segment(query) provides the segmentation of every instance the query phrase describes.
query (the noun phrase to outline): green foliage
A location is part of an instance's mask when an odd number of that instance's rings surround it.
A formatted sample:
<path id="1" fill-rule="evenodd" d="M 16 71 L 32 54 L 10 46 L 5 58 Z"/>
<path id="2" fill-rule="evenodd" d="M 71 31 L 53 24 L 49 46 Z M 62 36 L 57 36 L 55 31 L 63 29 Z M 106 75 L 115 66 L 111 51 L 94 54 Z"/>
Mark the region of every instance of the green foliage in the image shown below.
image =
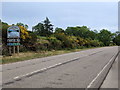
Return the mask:
<path id="1" fill-rule="evenodd" d="M 62 48 L 73 48 L 72 42 L 69 38 L 68 36 L 67 36 L 63 33 L 58 33 L 54 35 L 56 36 L 55 37 L 62 42 Z"/>
<path id="2" fill-rule="evenodd" d="M 28 25 L 26 24 L 20 23 L 15 24 L 18 26 L 22 26 L 27 29 L 28 29 Z"/>
<path id="3" fill-rule="evenodd" d="M 75 27 L 67 27 L 67 29 L 65 31 L 66 34 L 69 35 L 74 36 L 78 36 L 82 38 L 85 38 L 96 39 L 97 37 L 96 38 L 97 34 L 96 36 L 97 33 L 93 31 L 89 31 L 91 30 L 87 27 L 85 26 L 80 27 L 79 26 Z"/>
<path id="4" fill-rule="evenodd" d="M 34 45 L 34 47 L 35 51 L 44 50 L 48 50 L 50 45 L 50 43 L 47 39 L 46 37 L 42 37 L 38 36 L 37 39 L 37 41 Z"/>
<path id="5" fill-rule="evenodd" d="M 99 40 L 91 40 L 90 43 L 91 46 L 94 47 L 103 46 L 103 43 L 98 41 Z"/>
<path id="6" fill-rule="evenodd" d="M 38 23 L 37 25 L 32 28 L 34 33 L 37 35 L 41 36 L 45 36 L 44 25 L 42 23 Z"/>
<path id="7" fill-rule="evenodd" d="M 6 23 L 4 22 L 0 23 L 2 24 L 2 47 L 0 48 L 2 48 L 1 52 L 2 50 L 2 55 L 8 55 L 8 47 L 6 46 L 7 42 L 7 28 L 10 26 Z"/>
<path id="8" fill-rule="evenodd" d="M 57 28 L 59 27 L 55 28 L 55 33 L 64 33 L 64 30 L 61 28 Z"/>
<path id="9" fill-rule="evenodd" d="M 85 45 L 87 41 L 84 39 L 80 37 L 77 37 L 78 43 L 80 46 L 84 46 Z"/>
<path id="10" fill-rule="evenodd" d="M 50 36 L 53 32 L 53 26 L 47 17 L 46 18 L 43 22 L 44 23 L 38 23 L 37 25 L 33 26 L 32 31 L 36 34 L 40 36 Z"/>
<path id="11" fill-rule="evenodd" d="M 113 41 L 115 44 L 120 46 L 120 34 L 118 34 L 113 40 Z"/>
<path id="12" fill-rule="evenodd" d="M 26 46 L 25 52 L 26 50 L 26 49 L 36 51 L 35 48 L 35 44 L 37 41 L 37 37 L 34 33 L 29 31 L 28 34 L 29 32 L 29 37 L 27 38 L 23 41 L 21 41 L 21 43 L 25 48 Z"/>
<path id="13" fill-rule="evenodd" d="M 112 35 L 110 31 L 103 29 L 103 31 L 102 29 L 98 35 L 98 37 L 99 41 L 103 42 L 105 46 L 109 46 L 110 42 L 111 44 L 112 38 L 111 39 Z"/>
<path id="14" fill-rule="evenodd" d="M 9 55 L 9 53 L 8 48 L 5 43 L 2 43 L 2 55 Z"/>
<path id="15" fill-rule="evenodd" d="M 71 48 L 76 48 L 80 45 L 78 43 L 80 42 L 76 39 L 78 38 L 74 36 L 68 36 L 68 40 L 69 40 L 72 46 Z"/>
<path id="16" fill-rule="evenodd" d="M 79 48 L 94 47 L 105 46 L 120 45 L 120 32 L 112 33 L 109 31 L 105 29 L 103 29 L 99 32 L 96 30 L 92 31 L 91 29 L 86 26 L 67 27 L 66 31 L 61 28 L 55 28 L 55 32 L 53 34 L 53 26 L 48 18 L 46 16 L 46 19 L 41 23 L 36 24 L 38 25 L 33 26 L 32 31 L 28 31 L 28 25 L 22 23 L 18 23 L 15 25 L 19 26 L 21 33 L 20 31 L 21 37 L 21 44 L 20 50 L 21 52 L 30 51 L 30 50 L 33 51 L 51 50 L 64 49 L 72 49 Z M 6 55 L 8 54 L 8 47 L 6 46 L 7 40 L 7 29 L 10 25 L 4 22 L 2 22 L 2 34 L 3 50 L 3 54 Z"/>
<path id="17" fill-rule="evenodd" d="M 28 26 L 26 24 L 20 23 L 15 24 L 18 25 L 20 29 L 21 40 L 20 44 L 21 42 L 21 46 L 22 44 L 24 48 L 27 48 L 22 50 L 24 51 L 29 50 L 35 50 L 34 47 L 34 42 L 35 44 L 37 40 L 37 36 L 32 32 L 27 30 Z"/>
<path id="18" fill-rule="evenodd" d="M 61 49 L 62 43 L 62 42 L 55 37 L 51 36 L 52 37 L 47 37 L 47 39 L 50 43 L 50 47 L 48 48 L 53 49 Z"/>
<path id="19" fill-rule="evenodd" d="M 7 23 L 3 22 L 2 23 L 2 43 L 5 43 L 6 45 L 7 41 L 7 30 L 9 26 Z"/>

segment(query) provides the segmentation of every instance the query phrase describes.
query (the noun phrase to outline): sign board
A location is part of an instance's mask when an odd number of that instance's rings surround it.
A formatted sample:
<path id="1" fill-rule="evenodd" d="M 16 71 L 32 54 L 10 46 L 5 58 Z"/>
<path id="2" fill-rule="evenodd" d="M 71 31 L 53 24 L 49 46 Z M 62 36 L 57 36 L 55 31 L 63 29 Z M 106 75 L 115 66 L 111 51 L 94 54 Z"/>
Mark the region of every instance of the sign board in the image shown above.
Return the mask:
<path id="1" fill-rule="evenodd" d="M 18 26 L 13 25 L 7 29 L 7 45 L 10 46 L 19 46 L 20 44 L 20 30 Z"/>
<path id="2" fill-rule="evenodd" d="M 19 43 L 7 43 L 8 46 L 19 46 L 21 44 Z"/>
<path id="3" fill-rule="evenodd" d="M 7 42 L 20 42 L 20 39 L 9 39 L 8 37 Z"/>
<path id="4" fill-rule="evenodd" d="M 20 30 L 18 26 L 14 26 L 14 25 L 10 27 L 7 29 L 7 38 L 20 38 Z"/>

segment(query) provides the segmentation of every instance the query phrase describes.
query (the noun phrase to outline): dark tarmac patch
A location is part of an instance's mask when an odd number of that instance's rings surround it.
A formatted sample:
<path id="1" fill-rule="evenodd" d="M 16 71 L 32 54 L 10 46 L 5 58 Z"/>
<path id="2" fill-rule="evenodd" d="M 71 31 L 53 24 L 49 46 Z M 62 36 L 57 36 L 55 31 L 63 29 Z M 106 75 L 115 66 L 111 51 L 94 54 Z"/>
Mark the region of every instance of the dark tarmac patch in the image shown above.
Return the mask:
<path id="1" fill-rule="evenodd" d="M 49 82 L 50 84 L 61 85 L 63 84 L 60 82 Z"/>
<path id="2" fill-rule="evenodd" d="M 71 74 L 66 73 L 63 75 L 67 75 L 67 76 Z"/>

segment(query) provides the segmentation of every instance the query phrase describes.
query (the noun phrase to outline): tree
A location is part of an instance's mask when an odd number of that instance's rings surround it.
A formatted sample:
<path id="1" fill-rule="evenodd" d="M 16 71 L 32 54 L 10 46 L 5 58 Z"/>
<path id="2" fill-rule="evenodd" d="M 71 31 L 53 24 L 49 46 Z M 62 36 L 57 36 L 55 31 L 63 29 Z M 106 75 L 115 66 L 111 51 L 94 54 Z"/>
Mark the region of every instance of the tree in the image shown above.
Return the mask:
<path id="1" fill-rule="evenodd" d="M 22 26 L 27 29 L 28 29 L 28 25 L 26 24 L 20 23 L 15 24 L 18 26 Z"/>
<path id="2" fill-rule="evenodd" d="M 116 36 L 113 40 L 113 41 L 115 44 L 120 46 L 120 35 Z"/>
<path id="3" fill-rule="evenodd" d="M 67 29 L 65 31 L 66 34 L 69 35 L 78 36 L 84 38 L 88 38 L 93 39 L 93 40 L 97 38 L 96 35 L 97 37 L 97 32 L 96 34 L 97 30 L 96 32 L 92 31 L 90 31 L 90 29 L 86 26 L 81 26 L 83 27 L 76 26 L 78 27 L 67 27 Z"/>
<path id="4" fill-rule="evenodd" d="M 7 41 L 7 30 L 9 26 L 7 23 L 3 22 L 2 23 L 2 43 L 5 43 L 6 45 Z"/>
<path id="5" fill-rule="evenodd" d="M 112 38 L 112 33 L 109 31 L 105 29 L 102 29 L 98 35 L 98 37 L 99 41 L 103 42 L 105 46 L 109 46 L 110 42 L 111 44 Z"/>
<path id="6" fill-rule="evenodd" d="M 113 40 L 113 41 L 115 44 L 120 46 L 120 32 L 118 30 L 115 34 L 115 36 Z"/>
<path id="7" fill-rule="evenodd" d="M 55 33 L 64 33 L 64 30 L 61 28 L 57 28 L 59 27 L 55 28 Z"/>
<path id="8" fill-rule="evenodd" d="M 67 27 L 67 29 L 65 31 L 66 34 L 72 36 L 79 36 L 78 33 L 78 31 L 76 27 Z"/>
<path id="9" fill-rule="evenodd" d="M 45 34 L 44 29 L 44 25 L 42 23 L 38 23 L 37 25 L 32 28 L 33 32 L 37 35 L 44 36 Z"/>
<path id="10" fill-rule="evenodd" d="M 53 32 L 53 26 L 47 17 L 46 16 L 46 20 L 44 20 L 44 26 L 45 30 L 50 31 L 48 32 Z"/>
<path id="11" fill-rule="evenodd" d="M 44 36 L 50 36 L 53 32 L 53 26 L 48 18 L 46 16 L 46 19 L 42 22 L 44 23 L 38 23 L 37 25 L 33 26 L 32 30 L 33 28 L 33 33 L 34 31 L 37 35 Z"/>

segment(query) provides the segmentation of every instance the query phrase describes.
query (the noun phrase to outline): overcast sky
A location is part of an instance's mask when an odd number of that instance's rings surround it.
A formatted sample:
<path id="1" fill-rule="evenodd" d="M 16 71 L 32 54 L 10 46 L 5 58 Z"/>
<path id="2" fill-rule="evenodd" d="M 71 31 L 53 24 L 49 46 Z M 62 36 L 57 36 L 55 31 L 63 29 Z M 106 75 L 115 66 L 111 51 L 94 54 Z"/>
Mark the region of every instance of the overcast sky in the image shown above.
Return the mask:
<path id="1" fill-rule="evenodd" d="M 42 21 L 47 17 L 49 18 L 51 22 L 54 26 L 54 28 L 56 27 L 60 27 L 66 29 L 66 27 L 75 26 L 84 26 L 82 25 L 88 26 L 92 30 L 97 29 L 95 30 L 100 30 L 104 28 L 109 30 L 113 32 L 117 31 L 118 25 L 118 3 L 116 2 L 3 2 L 2 5 L 2 20 L 8 23 L 9 24 L 16 24 L 17 22 L 21 22 L 25 24 L 28 24 L 30 31 L 32 27 L 33 26 L 37 24 L 37 23 Z"/>

